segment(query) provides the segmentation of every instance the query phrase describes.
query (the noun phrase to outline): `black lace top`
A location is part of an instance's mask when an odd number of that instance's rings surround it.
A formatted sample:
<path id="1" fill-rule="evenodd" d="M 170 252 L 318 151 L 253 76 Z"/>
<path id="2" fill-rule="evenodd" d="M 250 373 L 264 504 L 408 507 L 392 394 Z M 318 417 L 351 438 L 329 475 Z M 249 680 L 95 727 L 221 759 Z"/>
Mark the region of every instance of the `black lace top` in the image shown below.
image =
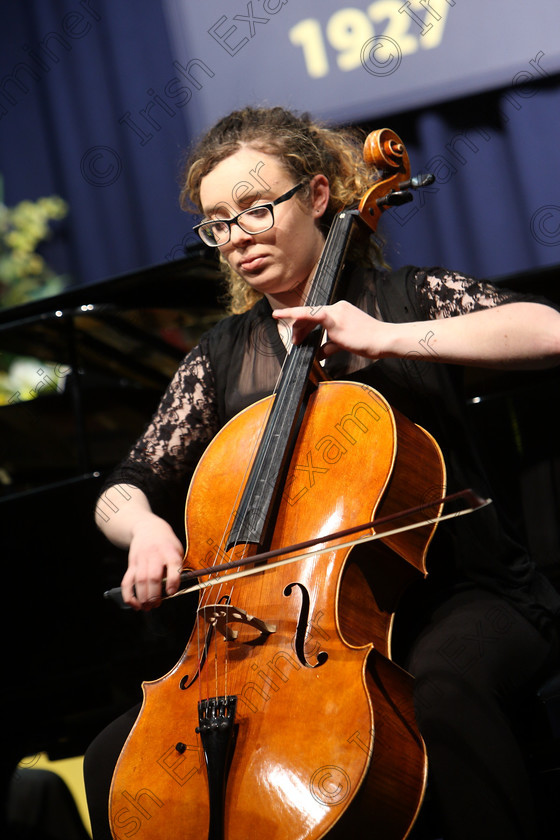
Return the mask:
<path id="1" fill-rule="evenodd" d="M 229 419 L 246 406 L 273 392 L 287 352 L 265 298 L 246 313 L 226 318 L 203 336 L 200 342 L 183 360 L 161 401 L 160 406 L 142 436 L 105 484 L 130 484 L 143 489 L 157 512 L 164 514 L 172 499 L 183 505 L 190 477 L 206 446 Z M 444 452 L 449 477 L 448 490 L 473 485 L 484 493 L 484 483 L 466 430 L 464 412 L 455 384 L 460 368 L 417 360 L 414 347 L 405 359 L 385 359 L 375 362 L 344 352 L 329 358 L 325 364 L 330 377 L 356 380 L 371 385 L 381 392 L 390 404 L 431 432 Z M 533 567 L 523 548 L 503 534 L 503 524 L 498 522 L 496 510 L 491 507 L 446 529 L 439 548 L 430 548 L 432 586 L 467 585 L 470 581 L 504 593 L 539 626 L 552 612 L 560 612 L 560 604 L 544 579 L 535 581 Z M 439 268 L 423 269 L 408 267 L 394 273 L 380 272 L 373 278 L 363 270 L 353 271 L 340 295 L 372 314 L 385 321 L 426 321 L 445 318 L 532 297 L 496 288 L 458 273 Z"/>

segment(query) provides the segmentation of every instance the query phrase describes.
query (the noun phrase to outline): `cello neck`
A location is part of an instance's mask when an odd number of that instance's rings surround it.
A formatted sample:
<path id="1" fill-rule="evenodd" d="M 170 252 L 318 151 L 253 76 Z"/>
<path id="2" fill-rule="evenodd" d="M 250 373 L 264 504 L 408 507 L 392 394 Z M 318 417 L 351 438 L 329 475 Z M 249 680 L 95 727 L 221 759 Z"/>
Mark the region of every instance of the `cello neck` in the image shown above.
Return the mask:
<path id="1" fill-rule="evenodd" d="M 305 306 L 320 307 L 332 303 L 343 267 L 346 254 L 357 215 L 357 211 L 349 209 L 338 214 L 333 221 L 321 255 L 309 294 Z"/>
<path id="2" fill-rule="evenodd" d="M 283 486 L 298 430 L 302 407 L 309 391 L 311 371 L 321 343 L 322 332 L 317 326 L 301 344 L 293 347 L 288 357 L 277 389 L 273 406 L 248 480 L 234 519 L 227 544 L 227 550 L 238 544 L 256 544 L 262 551 L 267 545 L 274 511 L 279 498 L 279 488 Z M 355 211 L 345 210 L 336 216 L 329 231 L 306 304 L 315 308 L 329 304 L 333 300 L 356 218 Z"/>

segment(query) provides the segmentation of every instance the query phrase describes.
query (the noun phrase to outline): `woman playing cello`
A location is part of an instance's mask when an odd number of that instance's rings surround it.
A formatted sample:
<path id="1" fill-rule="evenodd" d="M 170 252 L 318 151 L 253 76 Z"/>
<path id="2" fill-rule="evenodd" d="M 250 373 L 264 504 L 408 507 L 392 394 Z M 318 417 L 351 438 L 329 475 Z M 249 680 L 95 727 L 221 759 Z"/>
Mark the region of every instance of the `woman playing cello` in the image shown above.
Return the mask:
<path id="1" fill-rule="evenodd" d="M 560 362 L 560 314 L 544 301 L 496 288 L 453 271 L 410 267 L 391 274 L 368 230 L 359 230 L 350 245 L 336 303 L 316 309 L 304 305 L 333 215 L 357 202 L 371 180 L 353 133 L 329 129 L 283 109 L 244 109 L 220 120 L 195 147 L 186 168 L 182 198 L 195 204 L 204 217 L 197 229 L 204 243 L 218 248 L 229 285 L 232 314 L 207 333 L 180 366 L 147 430 L 110 478 L 107 491 L 122 483 L 130 500 L 107 522 L 98 521 L 107 538 L 128 551 L 128 567 L 122 582 L 123 597 L 134 609 L 150 609 L 160 604 L 163 580 L 167 595 L 177 592 L 185 549 L 164 516 L 171 499 L 184 499 L 188 481 L 206 447 L 232 416 L 273 391 L 287 352 L 318 323 L 327 331 L 321 354 L 328 377 L 371 385 L 409 419 L 431 432 L 443 450 L 451 489 L 483 486 L 457 398 L 454 371 L 463 365 L 520 369 L 543 368 Z M 555 621 L 560 613 L 560 600 L 490 507 L 439 528 L 430 548 L 428 577 L 410 589 L 395 632 L 399 662 L 415 677 L 415 713 L 428 752 L 431 787 L 447 839 L 537 838 L 537 825 L 522 758 L 507 717 L 512 700 L 544 670 L 556 653 Z M 94 839 L 111 838 L 106 807 L 113 768 L 137 713 L 135 709 L 102 732 L 86 753 L 85 775 Z"/>

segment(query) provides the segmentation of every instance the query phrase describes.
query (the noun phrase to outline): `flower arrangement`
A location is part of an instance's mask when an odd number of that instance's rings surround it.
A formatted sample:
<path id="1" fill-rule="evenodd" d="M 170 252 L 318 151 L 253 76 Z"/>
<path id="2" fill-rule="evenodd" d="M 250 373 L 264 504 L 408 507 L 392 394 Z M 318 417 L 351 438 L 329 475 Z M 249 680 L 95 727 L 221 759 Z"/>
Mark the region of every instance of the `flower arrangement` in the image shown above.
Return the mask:
<path id="1" fill-rule="evenodd" d="M 68 370 L 59 364 L 48 363 L 32 357 L 20 357 L 9 354 L 2 354 L 2 363 L 0 363 L 0 406 L 11 405 L 35 399 L 41 395 L 63 390 L 64 384 L 64 378 Z"/>
<path id="2" fill-rule="evenodd" d="M 67 203 L 59 196 L 43 197 L 34 202 L 22 201 L 12 208 L 7 207 L 3 200 L 3 184 L 0 176 L 0 307 L 9 307 L 58 293 L 63 289 L 67 281 L 65 277 L 57 275 L 47 264 L 41 255 L 36 252 L 37 246 L 51 235 L 50 222 L 64 218 L 68 211 Z"/>
<path id="3" fill-rule="evenodd" d="M 7 207 L 3 200 L 3 183 L 0 175 L 0 308 L 14 306 L 58 293 L 66 286 L 67 278 L 56 274 L 36 250 L 39 244 L 51 235 L 50 223 L 65 217 L 68 211 L 67 203 L 58 196 L 39 198 L 36 202 L 22 201 L 12 208 Z M 19 357 L 12 354 L 0 351 L 0 405 L 33 399 L 41 393 L 60 388 L 55 366 L 36 359 Z M 48 375 L 38 384 L 40 377 L 46 370 Z"/>

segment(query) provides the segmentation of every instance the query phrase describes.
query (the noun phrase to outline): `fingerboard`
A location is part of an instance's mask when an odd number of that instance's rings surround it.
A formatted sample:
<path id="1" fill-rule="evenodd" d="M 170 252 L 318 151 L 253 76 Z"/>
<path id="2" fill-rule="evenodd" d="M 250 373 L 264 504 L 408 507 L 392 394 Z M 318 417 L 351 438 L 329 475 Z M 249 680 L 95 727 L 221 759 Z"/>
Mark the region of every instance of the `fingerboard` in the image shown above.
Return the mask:
<path id="1" fill-rule="evenodd" d="M 274 403 L 228 539 L 227 550 L 238 544 L 250 543 L 258 545 L 263 550 L 267 547 L 271 534 L 271 527 L 295 444 L 304 406 L 311 389 L 310 374 L 321 343 L 323 330 L 317 326 L 301 344 L 293 347 L 287 358 L 281 378 L 274 396 Z M 329 304 L 334 298 L 356 217 L 355 211 L 345 210 L 336 216 L 331 226 L 315 275 L 306 306 L 317 308 Z"/>

